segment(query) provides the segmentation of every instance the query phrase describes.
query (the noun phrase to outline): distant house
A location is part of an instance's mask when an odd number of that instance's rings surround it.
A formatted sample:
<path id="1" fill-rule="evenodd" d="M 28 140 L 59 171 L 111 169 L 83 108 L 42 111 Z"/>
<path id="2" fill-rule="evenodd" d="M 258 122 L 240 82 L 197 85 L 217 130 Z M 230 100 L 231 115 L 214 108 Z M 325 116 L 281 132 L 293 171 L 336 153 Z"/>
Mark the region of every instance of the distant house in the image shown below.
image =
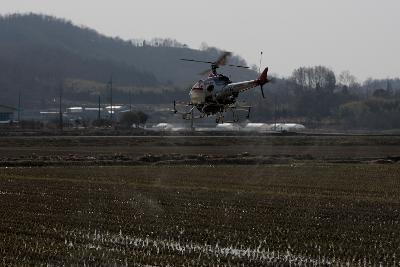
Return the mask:
<path id="1" fill-rule="evenodd" d="M 109 117 L 108 116 L 108 112 L 105 108 L 93 107 L 70 107 L 66 109 L 66 116 L 71 119 L 80 120 L 84 119 L 85 120 L 90 120 L 97 119 L 99 115 L 103 118 Z"/>
<path id="2" fill-rule="evenodd" d="M 58 120 L 60 115 L 59 111 L 40 111 L 41 120 L 46 122 Z"/>
<path id="3" fill-rule="evenodd" d="M 126 112 L 129 112 L 130 110 L 128 106 L 120 105 L 115 105 L 111 106 L 106 106 L 105 109 L 107 111 L 108 115 L 113 114 L 111 115 L 115 117 L 113 118 L 117 118 L 122 114 Z"/>
<path id="4" fill-rule="evenodd" d="M 84 110 L 83 107 L 71 107 L 67 108 L 67 113 L 83 113 Z"/>
<path id="5" fill-rule="evenodd" d="M 14 116 L 17 109 L 12 107 L 1 105 L 0 106 L 0 123 L 9 123 L 13 121 L 15 116 Z"/>
<path id="6" fill-rule="evenodd" d="M 105 109 L 107 110 L 108 114 L 117 114 L 123 112 L 121 113 L 129 111 L 129 108 L 127 106 L 121 105 L 114 105 L 112 106 L 106 106 Z"/>

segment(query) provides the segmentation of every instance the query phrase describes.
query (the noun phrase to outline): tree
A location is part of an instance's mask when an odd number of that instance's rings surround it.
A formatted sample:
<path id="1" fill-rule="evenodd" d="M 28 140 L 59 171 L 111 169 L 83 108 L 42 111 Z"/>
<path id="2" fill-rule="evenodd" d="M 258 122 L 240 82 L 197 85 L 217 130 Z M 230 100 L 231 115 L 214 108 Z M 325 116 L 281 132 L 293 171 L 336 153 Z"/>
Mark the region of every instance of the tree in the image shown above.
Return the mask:
<path id="1" fill-rule="evenodd" d="M 143 125 L 147 122 L 148 116 L 148 115 L 141 111 L 136 111 L 138 112 L 126 112 L 121 116 L 120 121 L 121 126 L 128 128 L 130 128 L 134 125 L 136 127 L 140 127 L 138 126 Z"/>
<path id="2" fill-rule="evenodd" d="M 348 71 L 343 71 L 339 74 L 338 79 L 338 81 L 340 85 L 345 86 L 347 86 L 347 88 L 351 87 L 357 83 L 357 80 L 355 76 L 353 75 Z"/>
<path id="3" fill-rule="evenodd" d="M 325 91 L 333 92 L 336 84 L 336 78 L 334 72 L 328 68 L 323 66 L 317 66 L 313 67 L 301 67 L 293 71 L 291 78 L 291 80 L 304 89 L 317 89 Z"/>
<path id="4" fill-rule="evenodd" d="M 378 98 L 388 98 L 390 97 L 390 93 L 386 90 L 382 89 L 376 89 L 373 93 L 373 97 Z"/>
<path id="5" fill-rule="evenodd" d="M 320 120 L 332 114 L 336 108 L 337 96 L 333 94 L 336 84 L 336 78 L 334 72 L 328 68 L 323 66 L 317 66 L 313 67 L 302 67 L 295 70 L 290 78 L 298 88 L 297 97 L 294 104 L 298 115 L 311 117 L 317 120 Z"/>
<path id="6" fill-rule="evenodd" d="M 139 119 L 139 123 L 138 123 L 139 125 L 143 125 L 147 122 L 148 118 L 148 115 L 141 111 L 139 111 L 138 110 L 137 115 Z"/>
<path id="7" fill-rule="evenodd" d="M 388 94 L 389 95 L 393 95 L 393 90 L 390 80 L 389 82 L 389 78 L 387 81 L 386 90 Z"/>

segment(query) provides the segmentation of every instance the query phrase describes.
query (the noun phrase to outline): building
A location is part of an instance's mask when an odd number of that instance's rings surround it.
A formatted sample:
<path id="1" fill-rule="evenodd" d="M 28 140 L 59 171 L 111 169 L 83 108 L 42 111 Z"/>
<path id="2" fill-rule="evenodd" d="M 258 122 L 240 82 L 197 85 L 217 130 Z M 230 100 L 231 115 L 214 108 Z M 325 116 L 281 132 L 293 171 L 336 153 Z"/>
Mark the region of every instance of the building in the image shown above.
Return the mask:
<path id="1" fill-rule="evenodd" d="M 0 123 L 9 123 L 15 120 L 15 114 L 18 110 L 15 108 L 7 106 L 1 105 L 0 106 Z"/>
<path id="2" fill-rule="evenodd" d="M 123 113 L 128 112 L 130 111 L 129 107 L 122 105 L 115 105 L 111 106 L 106 106 L 105 109 L 110 116 L 112 114 L 113 117 L 117 118 Z"/>
<path id="3" fill-rule="evenodd" d="M 47 122 L 51 121 L 55 121 L 59 120 L 60 115 L 59 111 L 40 111 L 41 121 Z"/>
<path id="4" fill-rule="evenodd" d="M 110 117 L 108 112 L 105 108 L 93 107 L 70 107 L 66 109 L 66 113 L 65 114 L 69 119 L 74 120 L 95 120 L 99 118 L 100 115 L 100 118 L 106 119 Z"/>

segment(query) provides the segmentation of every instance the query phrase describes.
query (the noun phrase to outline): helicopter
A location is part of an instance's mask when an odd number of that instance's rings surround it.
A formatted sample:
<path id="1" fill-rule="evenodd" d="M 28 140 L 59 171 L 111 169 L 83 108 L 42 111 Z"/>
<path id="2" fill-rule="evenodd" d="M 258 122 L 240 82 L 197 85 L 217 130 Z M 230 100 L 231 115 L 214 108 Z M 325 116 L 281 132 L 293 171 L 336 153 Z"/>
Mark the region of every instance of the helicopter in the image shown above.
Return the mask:
<path id="1" fill-rule="evenodd" d="M 251 106 L 247 106 L 239 103 L 237 99 L 240 93 L 258 86 L 260 87 L 263 98 L 265 98 L 263 87 L 266 83 L 271 82 L 268 78 L 268 68 L 265 68 L 258 78 L 254 80 L 238 82 L 233 83 L 229 77 L 217 72 L 217 69 L 222 66 L 242 68 L 248 69 L 250 67 L 244 66 L 227 64 L 227 59 L 233 53 L 229 52 L 224 52 L 215 62 L 190 59 L 180 59 L 183 61 L 207 64 L 211 64 L 211 72 L 208 68 L 205 72 L 200 73 L 203 75 L 208 73 L 208 77 L 195 83 L 191 88 L 189 93 L 190 99 L 190 103 L 178 103 L 174 100 L 174 114 L 181 114 L 183 119 L 191 121 L 191 126 L 193 129 L 193 120 L 216 115 L 216 123 L 224 123 L 224 114 L 229 111 L 232 113 L 233 122 L 238 122 L 239 118 L 236 111 L 247 111 L 247 120 L 250 116 Z M 178 111 L 177 106 L 184 105 L 188 111 Z M 197 110 L 201 115 L 195 116 L 195 110 Z"/>

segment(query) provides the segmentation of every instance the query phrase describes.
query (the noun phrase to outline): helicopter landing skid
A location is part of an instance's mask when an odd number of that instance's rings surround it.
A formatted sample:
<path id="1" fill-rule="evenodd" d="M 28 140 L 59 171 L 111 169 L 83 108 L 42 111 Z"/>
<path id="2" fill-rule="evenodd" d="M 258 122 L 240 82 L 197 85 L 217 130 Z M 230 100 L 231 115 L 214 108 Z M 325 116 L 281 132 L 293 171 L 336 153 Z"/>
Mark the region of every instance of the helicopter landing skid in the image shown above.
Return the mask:
<path id="1" fill-rule="evenodd" d="M 174 110 L 173 108 L 174 114 L 178 114 L 183 116 L 181 117 L 185 120 L 200 119 L 201 119 L 205 117 L 205 115 L 201 115 L 197 116 L 194 115 L 194 111 L 196 107 L 191 103 L 176 103 L 174 100 Z M 188 111 L 180 111 L 175 107 L 178 105 L 183 105 L 186 107 L 190 107 L 190 110 Z"/>
<path id="2" fill-rule="evenodd" d="M 216 120 L 216 123 L 221 123 L 223 124 L 224 122 L 229 123 L 235 123 L 239 122 L 239 117 L 237 113 L 237 111 L 247 111 L 246 119 L 248 119 L 250 118 L 251 106 L 238 106 L 234 105 L 236 106 L 231 106 L 227 108 L 224 112 L 230 111 L 231 113 L 232 111 L 232 120 L 230 121 L 224 121 L 224 113 L 218 113 Z"/>
<path id="3" fill-rule="evenodd" d="M 240 106 L 236 104 L 235 105 L 227 106 L 217 113 L 215 113 L 216 117 L 216 123 L 235 123 L 239 122 L 239 117 L 237 113 L 239 111 L 247 111 L 246 119 L 250 119 L 251 106 Z M 205 107 L 203 107 L 202 111 L 203 111 L 200 115 L 196 116 L 194 114 L 196 107 L 194 104 L 190 103 L 178 103 L 174 100 L 174 108 L 173 110 L 175 114 L 180 114 L 184 120 L 190 120 L 191 122 L 191 126 L 193 129 L 193 120 L 197 119 L 201 119 L 209 115 L 211 115 L 204 112 Z M 233 120 L 231 121 L 224 121 L 224 114 L 229 111 L 232 112 L 232 116 Z M 182 112 L 177 109 L 177 105 L 183 105 L 186 107 L 190 107 L 189 111 Z M 221 104 L 221 108 L 223 107 Z"/>
<path id="4" fill-rule="evenodd" d="M 195 116 L 194 112 L 196 107 L 191 103 L 182 104 L 186 107 L 191 107 L 189 111 L 183 112 L 178 111 L 176 107 L 177 104 L 175 100 L 174 102 L 174 113 L 182 115 L 182 119 L 190 121 L 190 127 L 193 131 L 195 129 L 194 126 L 194 120 L 197 119 L 201 119 L 205 117 L 205 114 L 202 114 L 198 116 Z"/>

